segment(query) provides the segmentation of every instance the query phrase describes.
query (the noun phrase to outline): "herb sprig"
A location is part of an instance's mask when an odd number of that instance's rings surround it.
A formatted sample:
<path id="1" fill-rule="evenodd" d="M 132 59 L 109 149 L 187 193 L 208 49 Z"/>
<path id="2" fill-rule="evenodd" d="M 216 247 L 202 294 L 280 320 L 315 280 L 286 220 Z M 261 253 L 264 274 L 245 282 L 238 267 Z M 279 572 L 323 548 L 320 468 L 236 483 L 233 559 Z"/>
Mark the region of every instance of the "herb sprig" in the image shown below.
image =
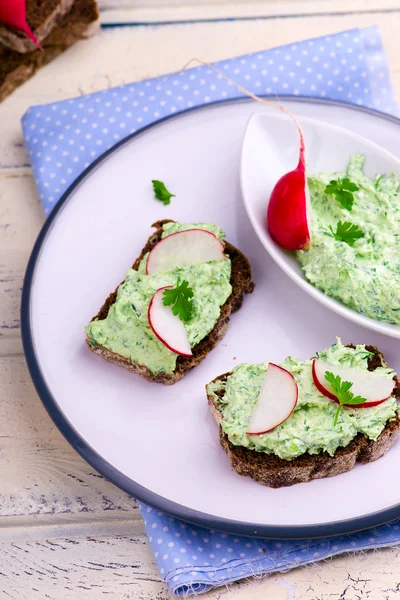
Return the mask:
<path id="1" fill-rule="evenodd" d="M 179 317 L 184 322 L 189 321 L 192 317 L 194 308 L 193 303 L 193 290 L 189 285 L 188 281 L 184 280 L 182 281 L 178 280 L 175 288 L 165 289 L 163 293 L 163 306 L 170 306 L 174 315 Z"/>
<path id="2" fill-rule="evenodd" d="M 158 180 L 152 180 L 153 187 L 154 193 L 156 199 L 161 201 L 165 205 L 169 205 L 171 201 L 171 197 L 175 197 L 175 194 L 170 193 L 163 182 Z"/>
<path id="3" fill-rule="evenodd" d="M 330 383 L 333 392 L 339 401 L 339 405 L 335 415 L 334 422 L 334 426 L 336 426 L 340 412 L 344 404 L 345 405 L 354 405 L 363 404 L 367 400 L 360 396 L 356 396 L 349 390 L 353 387 L 353 383 L 346 381 L 342 381 L 339 375 L 335 376 L 332 372 L 326 371 L 325 374 L 325 379 Z"/>
<path id="4" fill-rule="evenodd" d="M 333 230 L 332 226 L 329 226 L 332 236 L 338 241 L 342 241 L 346 243 L 351 246 L 359 239 L 365 236 L 364 232 L 356 225 L 349 222 L 345 222 L 339 221 L 336 228 L 336 231 Z"/>
<path id="5" fill-rule="evenodd" d="M 350 178 L 344 177 L 346 178 L 339 178 L 336 180 L 331 180 L 329 184 L 325 188 L 325 193 L 330 195 L 334 195 L 338 202 L 347 210 L 351 211 L 354 201 L 354 193 L 360 189 L 356 184 L 349 179 Z"/>

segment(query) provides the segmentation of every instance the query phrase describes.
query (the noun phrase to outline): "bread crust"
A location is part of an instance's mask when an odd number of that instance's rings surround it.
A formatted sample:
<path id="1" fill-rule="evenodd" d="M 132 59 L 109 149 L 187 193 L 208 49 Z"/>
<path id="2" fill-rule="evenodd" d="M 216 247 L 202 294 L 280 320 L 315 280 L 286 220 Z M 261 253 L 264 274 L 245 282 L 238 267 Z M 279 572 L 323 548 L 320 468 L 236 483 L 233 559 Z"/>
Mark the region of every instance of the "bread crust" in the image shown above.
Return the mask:
<path id="1" fill-rule="evenodd" d="M 239 475 L 248 476 L 263 485 L 273 488 L 283 487 L 308 482 L 314 479 L 334 476 L 351 470 L 356 462 L 369 463 L 385 455 L 397 439 L 400 426 L 400 420 L 398 415 L 387 423 L 384 429 L 375 441 L 369 439 L 364 435 L 360 433 L 352 440 L 348 446 L 339 448 L 331 457 L 326 451 L 316 456 L 306 453 L 291 460 L 285 460 L 273 454 L 268 454 L 232 444 L 223 430 L 220 424 L 222 416 L 215 401 L 215 396 L 209 392 L 206 385 L 207 397 L 212 415 L 219 427 L 220 442 L 228 457 L 234 469 Z M 374 353 L 369 360 L 368 369 L 372 371 L 381 366 L 387 366 L 383 356 L 375 346 L 366 346 L 367 350 Z M 396 376 L 396 385 L 393 394 L 397 399 L 400 395 L 400 383 Z M 225 381 L 231 373 L 226 373 L 214 379 L 212 383 Z"/>
<path id="2" fill-rule="evenodd" d="M 171 374 L 162 373 L 158 374 L 152 373 L 146 366 L 136 363 L 101 346 L 92 347 L 87 337 L 87 344 L 92 351 L 109 361 L 137 373 L 149 381 L 171 385 L 183 378 L 187 372 L 198 365 L 218 343 L 224 336 L 228 327 L 230 315 L 241 307 L 245 293 L 253 292 L 254 286 L 251 277 L 251 267 L 247 258 L 236 248 L 229 243 L 225 241 L 225 251 L 229 256 L 232 265 L 231 276 L 232 294 L 222 306 L 219 318 L 212 331 L 192 349 L 193 355 L 188 357 L 178 355 L 175 372 Z M 172 221 L 167 219 L 158 221 L 151 226 L 157 229 L 149 238 L 140 255 L 133 264 L 132 269 L 137 270 L 143 257 L 160 241 L 163 230 L 163 225 Z M 106 318 L 111 305 L 116 301 L 118 286 L 115 291 L 110 294 L 97 314 L 92 320 L 101 320 Z"/>

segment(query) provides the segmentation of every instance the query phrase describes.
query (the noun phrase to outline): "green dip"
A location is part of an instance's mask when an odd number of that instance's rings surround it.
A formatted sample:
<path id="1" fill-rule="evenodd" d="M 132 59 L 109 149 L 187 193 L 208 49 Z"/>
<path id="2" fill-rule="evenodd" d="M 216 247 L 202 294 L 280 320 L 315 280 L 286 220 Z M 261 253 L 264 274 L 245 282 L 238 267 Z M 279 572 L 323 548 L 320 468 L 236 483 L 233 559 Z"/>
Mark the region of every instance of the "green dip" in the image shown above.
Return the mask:
<path id="1" fill-rule="evenodd" d="M 312 375 L 312 360 L 300 360 L 289 357 L 280 365 L 292 373 L 298 385 L 298 400 L 295 410 L 288 419 L 269 433 L 257 435 L 247 435 L 246 430 L 259 395 L 268 366 L 268 362 L 255 365 L 245 363 L 236 366 L 224 385 L 218 382 L 209 384 L 208 391 L 214 393 L 214 397 L 222 414 L 221 427 L 233 444 L 269 454 L 274 454 L 283 459 L 292 459 L 305 453 L 316 454 L 326 451 L 332 456 L 339 446 L 346 447 L 359 432 L 374 440 L 380 435 L 388 420 L 396 416 L 397 404 L 395 398 L 391 397 L 380 405 L 369 408 L 352 408 L 342 407 L 336 427 L 333 423 L 338 404 L 323 396 L 314 385 Z M 353 349 L 344 347 L 338 338 L 336 343 L 326 350 L 317 354 L 319 358 L 330 363 L 367 371 L 369 353 L 362 344 Z M 394 378 L 394 372 L 387 368 L 378 368 L 373 372 L 378 377 Z M 222 399 L 214 392 L 225 390 Z"/>
<path id="2" fill-rule="evenodd" d="M 364 156 L 355 155 L 350 158 L 346 173 L 322 174 L 310 177 L 308 181 L 312 211 L 311 218 L 311 246 L 309 250 L 296 252 L 307 280 L 327 294 L 362 314 L 375 319 L 392 323 L 400 324 L 400 207 L 398 195 L 400 181 L 397 175 L 393 173 L 390 177 L 377 176 L 373 181 L 363 174 Z M 325 194 L 325 187 L 330 181 L 339 177 L 347 177 L 360 188 L 354 195 L 354 203 L 351 211 L 345 209 L 334 196 Z M 366 235 L 351 246 L 344 242 L 336 241 L 328 231 L 330 225 L 335 231 L 338 221 L 347 221 L 360 227 Z"/>
<path id="3" fill-rule="evenodd" d="M 231 271 L 231 260 L 223 259 L 186 267 L 178 267 L 170 271 L 148 276 L 145 273 L 147 254 L 141 262 L 138 271 L 130 269 L 126 272 L 125 281 L 119 286 L 116 301 L 110 308 L 106 319 L 92 321 L 85 328 L 90 343 L 94 346 L 98 345 L 106 348 L 134 362 L 145 366 L 155 374 L 162 373 L 170 374 L 174 372 L 178 355 L 170 350 L 156 338 L 148 322 L 148 308 L 150 301 L 156 290 L 162 287 L 176 284 L 178 279 L 187 280 L 194 293 L 194 310 L 192 319 L 184 324 L 191 349 L 207 335 L 215 325 L 220 315 L 220 308 L 232 293 L 230 281 Z M 167 223 L 163 227 L 163 237 L 184 229 L 200 228 L 213 232 L 221 241 L 225 234 L 221 229 L 212 223 L 190 224 Z"/>

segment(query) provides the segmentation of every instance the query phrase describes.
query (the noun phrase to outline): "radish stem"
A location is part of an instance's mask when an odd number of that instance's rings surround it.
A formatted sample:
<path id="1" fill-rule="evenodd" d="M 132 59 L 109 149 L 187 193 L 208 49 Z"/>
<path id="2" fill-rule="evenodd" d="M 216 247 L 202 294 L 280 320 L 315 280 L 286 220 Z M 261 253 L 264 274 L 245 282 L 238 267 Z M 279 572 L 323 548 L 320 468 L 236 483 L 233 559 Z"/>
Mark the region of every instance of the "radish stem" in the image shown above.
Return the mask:
<path id="1" fill-rule="evenodd" d="M 299 123 L 296 117 L 282 105 L 277 105 L 262 98 L 254 94 L 241 85 L 236 82 L 228 76 L 223 73 L 220 69 L 209 63 L 196 58 L 192 58 L 183 66 L 182 71 L 186 70 L 191 63 L 196 62 L 211 69 L 228 82 L 235 86 L 240 91 L 257 102 L 272 108 L 279 110 L 290 117 L 294 122 L 298 130 L 300 137 L 300 158 L 299 162 L 305 169 L 305 158 L 304 153 L 305 149 L 303 132 Z"/>

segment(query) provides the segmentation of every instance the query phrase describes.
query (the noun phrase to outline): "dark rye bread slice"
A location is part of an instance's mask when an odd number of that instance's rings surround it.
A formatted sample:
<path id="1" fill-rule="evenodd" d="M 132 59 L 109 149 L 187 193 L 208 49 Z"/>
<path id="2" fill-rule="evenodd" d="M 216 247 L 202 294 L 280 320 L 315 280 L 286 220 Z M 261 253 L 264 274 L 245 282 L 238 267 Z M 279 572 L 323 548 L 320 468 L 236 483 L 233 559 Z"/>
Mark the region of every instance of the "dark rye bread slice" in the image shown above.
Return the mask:
<path id="1" fill-rule="evenodd" d="M 173 374 L 154 374 L 146 366 L 135 363 L 101 346 L 92 347 L 87 337 L 87 343 L 90 349 L 107 360 L 139 374 L 149 381 L 171 385 L 182 379 L 189 370 L 197 366 L 219 342 L 224 336 L 228 326 L 230 314 L 237 311 L 241 306 L 245 294 L 253 291 L 255 285 L 252 281 L 251 267 L 247 258 L 236 248 L 228 242 L 225 242 L 225 252 L 231 260 L 231 276 L 232 294 L 221 307 L 220 316 L 212 331 L 192 349 L 193 355 L 189 357 L 178 356 L 175 370 Z M 133 264 L 132 269 L 137 270 L 143 257 L 160 241 L 163 230 L 162 226 L 172 220 L 167 219 L 158 221 L 151 226 L 157 229 L 149 238 L 140 255 Z M 92 321 L 96 319 L 101 320 L 106 318 L 111 305 L 116 301 L 118 287 L 114 292 L 109 295 L 104 304 Z"/>
<path id="2" fill-rule="evenodd" d="M 241 475 L 250 477 L 259 483 L 268 487 L 277 488 L 307 482 L 319 478 L 330 477 L 343 473 L 352 469 L 357 461 L 361 463 L 369 463 L 385 455 L 397 439 L 400 426 L 399 415 L 387 422 L 385 428 L 375 441 L 370 440 L 364 435 L 359 433 L 348 446 L 339 448 L 332 457 L 326 452 L 316 455 L 304 454 L 292 460 L 284 460 L 275 455 L 256 451 L 232 444 L 220 425 L 222 416 L 215 402 L 214 395 L 208 391 L 206 386 L 208 401 L 214 419 L 219 426 L 220 442 L 236 472 Z M 368 368 L 371 372 L 380 366 L 387 366 L 383 356 L 375 346 L 366 346 L 367 350 L 373 353 L 369 360 Z M 396 376 L 396 385 L 393 394 L 396 398 L 400 398 L 400 382 Z M 213 382 L 224 382 L 231 373 L 227 373 L 216 378 Z M 223 389 L 220 393 L 216 392 L 222 398 Z"/>
<path id="3" fill-rule="evenodd" d="M 46 65 L 73 44 L 81 39 L 89 37 L 97 31 L 99 26 L 97 6 L 95 0 L 75 0 L 72 9 L 62 19 L 42 43 L 44 51 L 38 50 L 24 54 L 0 46 L 0 102 L 27 80 L 41 67 Z"/>
<path id="4" fill-rule="evenodd" d="M 27 22 L 39 42 L 45 39 L 66 13 L 70 11 L 74 0 L 26 0 L 26 16 Z M 35 45 L 24 33 L 9 26 L 0 23 L 0 43 L 13 50 L 20 53 L 26 53 L 31 52 L 37 49 Z"/>

